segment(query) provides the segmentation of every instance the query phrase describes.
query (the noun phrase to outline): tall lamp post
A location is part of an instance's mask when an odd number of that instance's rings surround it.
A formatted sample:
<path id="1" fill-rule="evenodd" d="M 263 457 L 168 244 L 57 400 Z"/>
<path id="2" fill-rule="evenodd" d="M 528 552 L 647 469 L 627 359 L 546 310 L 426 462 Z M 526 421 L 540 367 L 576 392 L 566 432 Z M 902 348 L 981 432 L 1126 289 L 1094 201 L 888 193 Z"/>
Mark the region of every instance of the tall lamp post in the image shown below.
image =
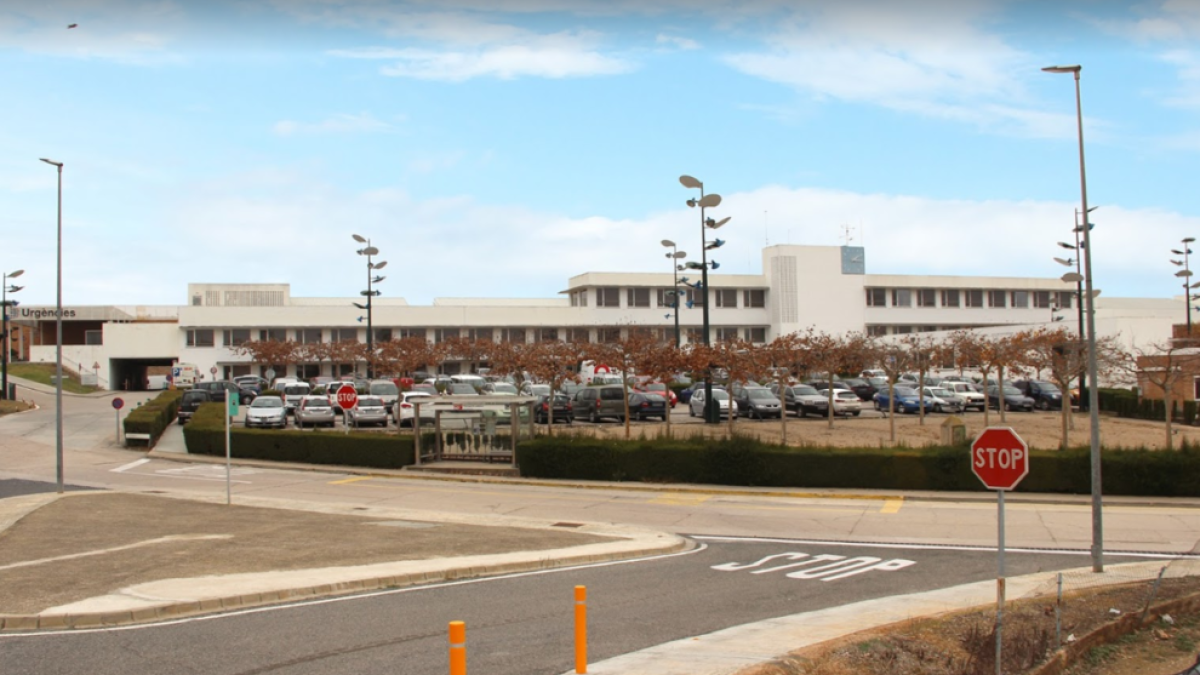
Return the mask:
<path id="1" fill-rule="evenodd" d="M 1055 257 L 1056 261 L 1069 267 L 1073 262 L 1076 272 L 1064 274 L 1061 279 L 1066 282 L 1076 284 L 1077 290 L 1075 296 L 1077 301 L 1078 319 L 1077 330 L 1081 340 L 1086 341 L 1087 337 L 1087 331 L 1085 325 L 1083 289 L 1084 276 L 1082 272 L 1083 259 L 1086 254 L 1085 248 L 1081 240 L 1081 234 L 1085 226 L 1090 229 L 1093 225 L 1087 217 L 1080 219 L 1080 212 L 1075 210 L 1075 224 L 1073 231 L 1076 243 L 1058 242 L 1059 247 L 1075 252 L 1074 258 L 1065 260 Z M 1090 410 L 1090 405 L 1083 398 L 1087 391 L 1088 376 L 1086 372 L 1080 376 L 1080 411 Z M 1090 207 L 1089 212 L 1096 210 L 1099 206 Z"/>
<path id="2" fill-rule="evenodd" d="M 674 319 L 674 334 L 675 346 L 679 347 L 681 343 L 679 310 L 680 306 L 679 298 L 680 294 L 678 272 L 680 267 L 677 261 L 687 256 L 686 252 L 677 250 L 675 242 L 663 239 L 661 243 L 663 247 L 668 247 L 672 249 L 672 253 L 666 253 L 665 257 L 671 260 L 674 278 L 674 284 L 673 289 L 669 292 L 673 299 L 672 304 Z"/>
<path id="3" fill-rule="evenodd" d="M 9 284 L 7 280 L 19 277 L 23 274 L 25 270 L 17 270 L 10 273 L 3 274 L 3 282 L 0 286 L 0 334 L 0 346 L 4 350 L 0 355 L 0 399 L 7 400 L 9 391 L 7 373 L 7 367 L 11 349 L 8 325 L 8 310 L 10 303 L 7 299 L 7 294 L 20 291 L 24 287 Z M 13 300 L 10 306 L 15 307 L 19 304 Z"/>
<path id="4" fill-rule="evenodd" d="M 367 311 L 367 379 L 374 379 L 373 363 L 374 355 L 373 345 L 374 341 L 372 301 L 373 297 L 380 295 L 380 291 L 373 289 L 373 284 L 382 282 L 386 277 L 374 275 L 374 271 L 386 267 L 387 261 L 373 263 L 372 257 L 379 254 L 379 250 L 371 245 L 370 240 L 353 233 L 353 238 L 356 242 L 366 244 L 364 248 L 358 250 L 357 254 L 367 256 L 367 289 L 359 293 L 366 297 L 366 304 L 352 303 L 357 307 Z"/>
<path id="5" fill-rule="evenodd" d="M 1092 267 L 1093 248 L 1090 239 L 1091 227 L 1087 225 L 1088 209 L 1080 85 L 1081 65 L 1046 66 L 1043 71 L 1051 73 L 1070 73 L 1074 77 L 1076 101 L 1082 214 L 1084 222 L 1082 226 L 1082 245 L 1086 252 L 1083 271 L 1085 289 L 1084 300 L 1087 304 L 1085 312 L 1087 329 L 1086 338 L 1088 347 L 1087 366 L 1088 379 L 1092 384 L 1088 392 L 1091 434 L 1090 439 L 1091 486 L 1092 504 L 1092 560 L 1094 573 L 1103 573 L 1103 542 L 1101 464 L 1098 393 L 1098 383 Z"/>
<path id="6" fill-rule="evenodd" d="M 56 167 L 57 173 L 57 267 L 56 304 L 56 467 L 57 489 L 59 493 L 64 493 L 63 450 L 62 367 L 62 183 L 63 163 L 40 157 L 40 161 Z"/>
<path id="7" fill-rule="evenodd" d="M 1184 258 L 1180 260 L 1171 259 L 1172 263 L 1183 268 L 1174 275 L 1183 279 L 1183 285 L 1187 315 L 1187 336 L 1189 340 L 1192 335 L 1191 301 L 1196 298 L 1192 294 L 1193 289 L 1200 287 L 1200 282 L 1189 284 L 1190 278 L 1193 274 L 1190 268 L 1190 244 L 1195 241 L 1195 237 L 1187 237 L 1181 240 L 1184 250 L 1171 249 L 1171 253 Z"/>
<path id="8" fill-rule="evenodd" d="M 705 195 L 703 183 L 692 176 L 683 175 L 678 179 L 685 188 L 700 190 L 701 198 L 686 200 L 689 207 L 700 206 L 700 217 L 702 244 L 701 276 L 703 341 L 704 346 L 711 346 L 709 303 L 709 292 L 707 251 L 711 249 L 707 237 L 707 228 L 717 229 L 729 221 L 728 217 L 718 221 L 705 218 L 705 208 L 718 206 L 721 202 L 721 196 L 717 194 Z M 705 405 L 704 418 L 706 423 L 720 423 L 720 412 L 712 397 L 712 373 L 710 368 L 705 371 Z M 725 243 L 718 239 L 711 248 L 716 248 Z M 714 261 L 713 268 L 718 265 Z"/>

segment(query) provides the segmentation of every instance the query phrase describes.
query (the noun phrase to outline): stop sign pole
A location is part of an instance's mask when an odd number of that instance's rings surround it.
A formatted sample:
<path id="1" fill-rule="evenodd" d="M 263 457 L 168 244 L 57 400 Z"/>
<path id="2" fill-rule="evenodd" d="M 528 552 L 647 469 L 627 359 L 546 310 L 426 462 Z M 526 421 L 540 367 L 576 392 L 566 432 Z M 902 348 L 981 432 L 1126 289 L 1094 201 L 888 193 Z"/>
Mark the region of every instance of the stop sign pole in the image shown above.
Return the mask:
<path id="1" fill-rule="evenodd" d="M 358 400 L 357 390 L 352 386 L 348 384 L 343 384 L 337 390 L 335 395 L 338 406 L 342 408 L 343 412 L 343 423 L 345 431 L 344 433 L 348 435 L 349 427 L 346 417 L 347 411 L 356 407 Z"/>
<path id="2" fill-rule="evenodd" d="M 995 671 L 997 675 L 1002 675 L 1002 641 L 1003 609 L 1005 602 L 1005 492 L 1013 489 L 1029 473 L 1029 458 L 1028 445 L 1009 427 L 988 427 L 979 434 L 971 446 L 971 464 L 973 472 L 985 486 L 997 492 L 998 516 L 998 561 Z"/>

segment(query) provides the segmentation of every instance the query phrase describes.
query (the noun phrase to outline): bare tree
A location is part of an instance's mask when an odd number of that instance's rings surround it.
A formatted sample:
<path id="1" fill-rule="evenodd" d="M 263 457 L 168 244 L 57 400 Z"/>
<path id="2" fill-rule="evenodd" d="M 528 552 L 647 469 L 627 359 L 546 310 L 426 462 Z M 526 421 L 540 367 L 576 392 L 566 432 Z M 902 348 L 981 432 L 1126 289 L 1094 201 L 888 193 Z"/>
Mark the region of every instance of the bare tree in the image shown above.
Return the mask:
<path id="1" fill-rule="evenodd" d="M 250 356 L 254 363 L 271 367 L 275 365 L 292 365 L 300 362 L 299 343 L 291 340 L 266 340 L 264 341 L 248 341 L 243 343 L 236 348 L 236 353 Z"/>
<path id="2" fill-rule="evenodd" d="M 554 398 L 567 382 L 579 382 L 580 376 L 578 366 L 586 358 L 581 344 L 556 341 L 545 341 L 522 346 L 529 357 L 524 363 L 525 368 L 535 380 L 550 385 L 547 415 L 547 434 L 552 436 L 554 421 L 553 412 Z"/>
<path id="3" fill-rule="evenodd" d="M 889 419 L 889 436 L 892 443 L 896 441 L 895 419 L 896 405 L 895 386 L 901 374 L 908 371 L 911 367 L 912 351 L 904 345 L 893 342 L 874 342 L 868 344 L 867 348 L 870 359 L 878 368 L 884 371 L 888 384 L 888 396 L 889 408 L 887 412 Z"/>
<path id="4" fill-rule="evenodd" d="M 687 361 L 684 352 L 672 341 L 654 340 L 646 349 L 634 355 L 634 368 L 637 373 L 649 378 L 653 381 L 660 382 L 669 388 L 670 384 L 680 372 L 687 369 Z M 668 437 L 671 433 L 670 396 L 668 392 L 667 397 L 668 412 L 666 417 Z"/>
<path id="5" fill-rule="evenodd" d="M 787 431 L 788 413 L 784 391 L 793 376 L 799 377 L 808 374 L 808 368 L 799 335 L 793 333 L 776 337 L 773 341 L 762 348 L 760 352 L 764 360 L 770 364 L 772 378 L 776 383 L 781 406 L 781 437 L 784 445 L 788 444 Z"/>
<path id="6" fill-rule="evenodd" d="M 395 340 L 391 340 L 375 344 L 377 364 L 383 370 L 410 377 L 414 371 L 438 364 L 443 360 L 445 352 L 443 345 L 431 343 L 425 337 L 412 336 Z"/>
<path id="7" fill-rule="evenodd" d="M 917 369 L 918 379 L 918 400 L 919 424 L 924 425 L 926 409 L 925 403 L 926 397 L 925 392 L 926 375 L 935 367 L 939 366 L 945 358 L 953 353 L 953 346 L 947 342 L 935 339 L 931 336 L 924 336 L 916 334 L 908 334 L 901 339 L 901 343 L 908 351 L 908 361 L 911 367 Z"/>
<path id="8" fill-rule="evenodd" d="M 629 403 L 629 392 L 634 376 L 639 353 L 651 348 L 656 341 L 648 331 L 632 329 L 626 331 L 625 336 L 614 342 L 587 345 L 585 351 L 589 360 L 615 367 L 620 370 L 624 397 L 624 422 L 626 439 L 631 438 L 631 427 Z"/>
<path id="9" fill-rule="evenodd" d="M 1151 344 L 1146 347 L 1136 349 L 1134 364 L 1139 384 L 1139 391 L 1145 393 L 1149 388 L 1144 385 L 1148 383 L 1162 391 L 1165 412 L 1165 446 L 1168 450 L 1173 448 L 1172 409 L 1176 387 L 1183 379 L 1185 372 L 1193 374 L 1200 365 L 1200 354 L 1185 341 L 1166 341 Z"/>
<path id="10" fill-rule="evenodd" d="M 835 414 L 834 393 L 833 385 L 839 373 L 850 371 L 860 371 L 870 361 L 869 342 L 862 334 L 850 333 L 843 336 L 834 336 L 810 329 L 800 337 L 802 350 L 806 352 L 814 371 L 826 375 L 828 386 L 828 402 L 829 408 L 827 412 L 829 428 L 833 428 Z"/>

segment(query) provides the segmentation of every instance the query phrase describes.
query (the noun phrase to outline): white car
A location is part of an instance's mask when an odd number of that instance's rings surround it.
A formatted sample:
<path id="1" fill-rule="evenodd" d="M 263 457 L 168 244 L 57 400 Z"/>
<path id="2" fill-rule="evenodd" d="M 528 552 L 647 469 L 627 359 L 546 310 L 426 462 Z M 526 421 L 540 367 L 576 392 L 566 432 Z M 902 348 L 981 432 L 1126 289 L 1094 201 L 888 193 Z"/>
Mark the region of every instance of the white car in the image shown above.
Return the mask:
<path id="1" fill-rule="evenodd" d="M 388 416 L 388 408 L 383 399 L 376 396 L 365 396 L 358 398 L 356 406 L 344 412 L 344 424 L 356 428 L 367 425 L 377 425 L 386 427 L 389 423 Z"/>
<path id="2" fill-rule="evenodd" d="M 961 412 L 965 409 L 966 402 L 964 398 L 958 396 L 951 390 L 945 387 L 939 386 L 935 387 L 925 387 L 922 392 L 928 397 L 933 399 L 934 412 L 956 413 Z"/>
<path id="3" fill-rule="evenodd" d="M 302 382 L 294 382 L 285 385 L 282 390 L 284 403 L 288 413 L 293 414 L 303 399 L 310 394 L 311 388 L 309 384 Z"/>
<path id="4" fill-rule="evenodd" d="M 383 379 L 369 381 L 367 394 L 374 397 L 378 397 L 383 400 L 385 406 L 390 410 L 398 399 L 400 391 L 394 381 Z"/>
<path id="5" fill-rule="evenodd" d="M 728 418 L 732 414 L 735 420 L 738 416 L 737 407 L 728 393 L 723 389 L 715 387 L 712 390 L 713 398 L 719 408 L 720 417 Z M 703 387 L 699 387 L 693 393 L 689 401 L 689 416 L 694 417 L 703 417 L 705 405 L 705 391 Z"/>
<path id="6" fill-rule="evenodd" d="M 244 423 L 246 427 L 272 427 L 285 428 L 287 424 L 287 418 L 286 409 L 282 398 L 277 396 L 258 396 L 247 408 Z"/>
<path id="7" fill-rule="evenodd" d="M 862 408 L 862 401 L 855 392 L 845 389 L 835 389 L 833 395 L 834 415 L 840 415 L 859 416 Z"/>
<path id="8" fill-rule="evenodd" d="M 420 409 L 422 422 L 433 422 L 435 418 L 434 403 L 438 400 L 436 396 L 423 392 L 414 392 L 410 391 L 400 393 L 396 403 L 391 411 L 396 421 L 397 426 L 412 426 L 415 409 L 413 402 L 418 400 L 421 404 Z"/>
<path id="9" fill-rule="evenodd" d="M 968 410 L 973 408 L 983 412 L 987 404 L 987 398 L 985 394 L 979 391 L 971 384 L 964 382 L 952 381 L 950 382 L 944 382 L 942 386 L 955 394 L 965 400 L 964 410 Z"/>

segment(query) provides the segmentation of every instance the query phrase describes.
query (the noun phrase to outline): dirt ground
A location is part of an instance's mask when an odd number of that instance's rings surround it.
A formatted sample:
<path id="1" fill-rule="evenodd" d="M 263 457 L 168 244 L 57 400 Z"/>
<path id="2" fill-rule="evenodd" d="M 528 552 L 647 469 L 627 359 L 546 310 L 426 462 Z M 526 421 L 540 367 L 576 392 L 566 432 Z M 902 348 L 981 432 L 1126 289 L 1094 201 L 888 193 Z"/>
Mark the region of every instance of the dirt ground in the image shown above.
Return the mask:
<path id="1" fill-rule="evenodd" d="M 878 416 L 874 411 L 864 411 L 861 417 L 836 418 L 831 429 L 826 419 L 788 417 L 787 440 L 790 445 L 816 445 L 842 447 L 887 446 L 919 446 L 941 443 L 942 425 L 952 416 L 941 414 L 926 415 L 923 425 L 916 415 L 897 415 L 894 420 Z M 994 410 L 985 422 L 984 413 L 972 412 L 958 416 L 966 425 L 967 438 L 972 439 L 987 426 L 1010 426 L 1034 449 L 1057 449 L 1061 443 L 1062 421 L 1058 412 L 1006 413 L 1004 422 Z M 1164 423 L 1103 416 L 1100 420 L 1102 446 L 1106 448 L 1131 447 L 1164 448 L 1166 444 Z M 700 433 L 721 436 L 728 433 L 729 425 L 725 420 L 719 425 L 706 425 L 679 412 L 682 408 L 677 407 L 671 423 L 671 433 L 676 436 Z M 780 420 L 754 420 L 738 418 L 734 423 L 735 433 L 755 435 L 764 441 L 778 442 L 784 437 Z M 1074 428 L 1067 431 L 1071 447 L 1086 447 L 1090 441 L 1089 415 L 1076 412 L 1071 415 Z M 611 421 L 597 425 L 575 424 L 569 426 L 575 432 L 600 433 L 613 437 L 625 437 L 625 426 Z M 631 427 L 631 438 L 651 438 L 666 433 L 667 426 L 661 422 L 634 422 Z M 1185 437 L 1190 443 L 1200 443 L 1200 428 L 1174 424 L 1173 448 Z M 891 424 L 895 422 L 895 442 L 891 435 Z"/>
<path id="2" fill-rule="evenodd" d="M 742 671 L 739 675 L 991 675 L 995 673 L 995 611 L 989 609 L 887 627 L 798 651 L 781 660 Z M 1041 663 L 1057 647 L 1059 636 L 1068 641 L 1072 635 L 1082 636 L 1121 615 L 1144 610 L 1148 596 L 1147 584 L 1133 584 L 1068 595 L 1061 609 L 1061 633 L 1054 628 L 1054 597 L 1041 597 L 1008 604 L 1004 617 L 1004 672 L 1014 675 L 1027 672 Z M 1087 651 L 1065 675 L 1174 675 L 1195 663 L 1200 635 L 1200 616 L 1172 616 L 1169 622 L 1160 619 L 1141 631 Z M 1200 577 L 1164 580 L 1154 602 L 1200 593 Z"/>

